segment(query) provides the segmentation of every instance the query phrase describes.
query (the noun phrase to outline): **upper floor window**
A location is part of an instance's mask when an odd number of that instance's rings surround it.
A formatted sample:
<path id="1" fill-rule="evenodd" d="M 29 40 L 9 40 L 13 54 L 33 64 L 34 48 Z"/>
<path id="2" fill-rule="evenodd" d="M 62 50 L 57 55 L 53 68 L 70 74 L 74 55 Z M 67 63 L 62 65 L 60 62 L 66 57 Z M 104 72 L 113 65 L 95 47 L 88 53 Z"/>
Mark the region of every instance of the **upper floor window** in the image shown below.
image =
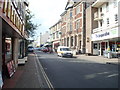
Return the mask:
<path id="1" fill-rule="evenodd" d="M 70 11 L 70 18 L 72 18 L 72 11 Z"/>
<path id="2" fill-rule="evenodd" d="M 117 7 L 117 0 L 114 0 L 113 3 L 114 3 L 114 7 Z"/>
<path id="3" fill-rule="evenodd" d="M 118 21 L 118 16 L 119 15 L 115 14 L 115 21 Z"/>
<path id="4" fill-rule="evenodd" d="M 107 18 L 107 25 L 109 25 L 109 18 Z"/>
<path id="5" fill-rule="evenodd" d="M 53 39 L 55 39 L 55 33 L 53 33 Z"/>
<path id="6" fill-rule="evenodd" d="M 102 12 L 102 6 L 100 9 L 100 12 Z"/>
<path id="7" fill-rule="evenodd" d="M 72 23 L 70 23 L 70 31 L 72 31 Z"/>
<path id="8" fill-rule="evenodd" d="M 77 6 L 76 9 L 76 14 L 80 13 L 80 6 Z"/>
<path id="9" fill-rule="evenodd" d="M 56 38 L 59 38 L 59 32 L 57 30 L 56 34 Z"/>
<path id="10" fill-rule="evenodd" d="M 67 26 L 67 30 L 69 30 L 70 23 L 68 23 Z"/>
<path id="11" fill-rule="evenodd" d="M 76 23 L 76 30 L 80 28 L 80 20 L 77 20 Z"/>
<path id="12" fill-rule="evenodd" d="M 100 23 L 100 27 L 104 26 L 103 25 L 103 20 L 101 20 Z"/>
<path id="13" fill-rule="evenodd" d="M 109 12 L 109 2 L 107 2 L 106 5 L 106 12 Z"/>

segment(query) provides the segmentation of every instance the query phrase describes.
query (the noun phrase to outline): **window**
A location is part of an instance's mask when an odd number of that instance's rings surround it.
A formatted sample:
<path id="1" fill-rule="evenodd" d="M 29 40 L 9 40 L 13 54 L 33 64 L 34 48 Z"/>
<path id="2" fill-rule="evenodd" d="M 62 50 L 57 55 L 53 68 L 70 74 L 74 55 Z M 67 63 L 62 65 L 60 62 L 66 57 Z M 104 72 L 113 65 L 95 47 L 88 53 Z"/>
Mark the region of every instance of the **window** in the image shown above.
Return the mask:
<path id="1" fill-rule="evenodd" d="M 77 6 L 76 9 L 76 14 L 80 13 L 80 6 Z"/>
<path id="2" fill-rule="evenodd" d="M 115 14 L 115 21 L 118 21 L 118 16 L 119 15 Z"/>
<path id="3" fill-rule="evenodd" d="M 70 13 L 70 18 L 72 18 L 72 10 Z"/>
<path id="4" fill-rule="evenodd" d="M 73 35 L 71 38 L 71 46 L 73 46 Z"/>
<path id="5" fill-rule="evenodd" d="M 93 48 L 96 49 L 97 49 L 97 43 L 94 43 Z"/>
<path id="6" fill-rule="evenodd" d="M 58 38 L 59 37 L 58 30 L 56 33 L 56 38 Z"/>
<path id="7" fill-rule="evenodd" d="M 70 31 L 72 31 L 72 23 L 70 23 Z"/>
<path id="8" fill-rule="evenodd" d="M 109 18 L 107 18 L 107 25 L 109 25 Z"/>
<path id="9" fill-rule="evenodd" d="M 114 2 L 114 7 L 117 7 L 117 0 L 114 0 L 113 4 Z"/>
<path id="10" fill-rule="evenodd" d="M 107 1 L 106 6 L 106 12 L 109 12 L 109 3 Z"/>
<path id="11" fill-rule="evenodd" d="M 102 6 L 100 9 L 100 12 L 102 12 Z"/>
<path id="12" fill-rule="evenodd" d="M 67 25 L 67 30 L 69 31 L 70 30 L 69 26 L 70 26 L 69 22 Z"/>
<path id="13" fill-rule="evenodd" d="M 103 25 L 103 20 L 101 20 L 100 23 L 100 27 L 104 26 Z"/>
<path id="14" fill-rule="evenodd" d="M 55 39 L 55 33 L 53 33 L 53 39 Z"/>
<path id="15" fill-rule="evenodd" d="M 6 48 L 5 46 L 6 50 L 6 54 L 5 52 L 6 56 L 5 54 L 6 62 L 7 62 L 11 60 L 12 60 L 12 39 L 10 38 L 5 38 L 5 44 Z"/>
<path id="16" fill-rule="evenodd" d="M 80 28 L 80 20 L 77 20 L 76 23 L 76 30 Z"/>

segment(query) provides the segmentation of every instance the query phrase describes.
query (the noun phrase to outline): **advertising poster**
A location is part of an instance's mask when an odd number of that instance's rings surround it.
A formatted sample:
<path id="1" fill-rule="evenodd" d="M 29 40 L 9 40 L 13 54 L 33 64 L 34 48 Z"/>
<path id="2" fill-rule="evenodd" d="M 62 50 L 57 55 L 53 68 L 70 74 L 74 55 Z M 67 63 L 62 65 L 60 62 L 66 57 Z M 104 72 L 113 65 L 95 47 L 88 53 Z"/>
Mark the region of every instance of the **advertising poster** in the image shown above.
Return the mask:
<path id="1" fill-rule="evenodd" d="M 9 62 L 8 64 L 7 62 L 7 67 L 9 75 L 10 78 L 14 73 L 13 70 L 13 66 L 11 62 Z"/>
<path id="2" fill-rule="evenodd" d="M 0 87 L 1 89 L 3 85 L 2 74 L 0 70 L 0 72 Z"/>

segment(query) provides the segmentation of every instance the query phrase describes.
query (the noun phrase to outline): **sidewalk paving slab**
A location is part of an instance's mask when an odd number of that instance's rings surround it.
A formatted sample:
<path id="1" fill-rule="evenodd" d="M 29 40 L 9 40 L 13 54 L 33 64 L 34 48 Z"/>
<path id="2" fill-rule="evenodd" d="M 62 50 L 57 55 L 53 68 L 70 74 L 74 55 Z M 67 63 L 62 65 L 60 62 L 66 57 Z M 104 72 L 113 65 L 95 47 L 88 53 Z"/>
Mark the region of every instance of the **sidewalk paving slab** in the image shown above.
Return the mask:
<path id="1" fill-rule="evenodd" d="M 75 57 L 77 57 L 79 59 L 83 59 L 88 60 L 94 62 L 106 64 L 119 64 L 120 62 L 120 58 L 110 58 L 112 59 L 105 58 L 102 56 L 87 56 L 84 54 L 78 54 L 80 55 L 75 55 Z"/>
<path id="2" fill-rule="evenodd" d="M 40 85 L 40 84 L 37 77 L 37 70 L 35 64 L 36 66 L 35 61 L 35 57 L 33 53 L 33 55 L 31 54 L 29 55 L 28 56 L 28 61 L 24 64 L 26 65 L 22 65 L 18 66 L 18 67 L 15 73 L 12 77 L 5 80 L 4 82 L 3 89 L 8 88 L 41 88 Z"/>

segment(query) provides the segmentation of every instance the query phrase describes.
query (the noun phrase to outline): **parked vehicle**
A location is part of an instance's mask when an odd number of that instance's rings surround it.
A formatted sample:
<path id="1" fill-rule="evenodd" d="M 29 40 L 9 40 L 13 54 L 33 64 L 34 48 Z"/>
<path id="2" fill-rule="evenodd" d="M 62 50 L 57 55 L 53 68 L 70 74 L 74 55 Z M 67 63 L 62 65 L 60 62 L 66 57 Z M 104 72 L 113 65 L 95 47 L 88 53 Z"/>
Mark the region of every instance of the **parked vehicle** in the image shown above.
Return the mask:
<path id="1" fill-rule="evenodd" d="M 33 52 L 34 51 L 34 47 L 32 46 L 28 46 L 28 52 Z"/>
<path id="2" fill-rule="evenodd" d="M 46 53 L 46 52 L 50 52 L 49 51 L 47 47 L 43 47 L 41 50 Z"/>
<path id="3" fill-rule="evenodd" d="M 70 49 L 69 47 L 63 46 L 59 46 L 57 50 L 57 51 L 58 56 L 65 57 L 69 57 L 67 56 L 72 57 L 73 57 L 73 53 Z"/>

